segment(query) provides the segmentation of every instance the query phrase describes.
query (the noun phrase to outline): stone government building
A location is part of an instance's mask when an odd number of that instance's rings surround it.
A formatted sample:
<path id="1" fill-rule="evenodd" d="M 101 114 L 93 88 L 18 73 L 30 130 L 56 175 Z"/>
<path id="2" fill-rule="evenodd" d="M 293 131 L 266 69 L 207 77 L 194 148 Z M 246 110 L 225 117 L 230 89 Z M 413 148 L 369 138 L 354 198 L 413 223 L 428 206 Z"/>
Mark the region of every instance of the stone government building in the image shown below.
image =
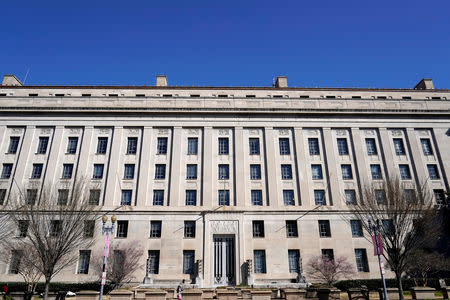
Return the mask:
<path id="1" fill-rule="evenodd" d="M 354 265 L 358 278 L 379 277 L 379 269 L 370 243 L 363 238 L 359 221 L 348 222 L 342 218 L 365 183 L 399 175 L 408 185 L 426 179 L 437 205 L 443 202 L 444 191 L 449 190 L 448 173 L 450 169 L 450 90 L 435 89 L 431 79 L 423 79 L 412 89 L 288 87 L 287 77 L 278 77 L 273 87 L 191 87 L 169 86 L 166 76 L 157 76 L 156 86 L 25 86 L 13 75 L 5 75 L 0 90 L 0 210 L 19 185 L 29 187 L 26 192 L 37 197 L 41 186 L 52 184 L 59 197 L 64 197 L 66 188 L 78 177 L 90 178 L 90 203 L 100 205 L 105 212 L 119 207 L 115 241 L 137 241 L 146 251 L 141 262 L 148 267 L 136 273 L 136 280 L 141 282 L 147 272 L 155 284 L 170 284 L 184 279 L 205 286 L 296 282 L 300 256 L 304 266 L 313 255 L 347 256 Z M 99 279 L 93 274 L 91 257 L 95 249 L 74 249 L 79 255 L 78 263 L 60 273 L 53 281 L 90 281 Z M 22 281 L 10 264 L 0 265 L 0 281 Z M 96 249 L 103 248 L 103 240 L 99 237 Z M 100 236 L 101 224 L 97 224 L 96 237 Z"/>

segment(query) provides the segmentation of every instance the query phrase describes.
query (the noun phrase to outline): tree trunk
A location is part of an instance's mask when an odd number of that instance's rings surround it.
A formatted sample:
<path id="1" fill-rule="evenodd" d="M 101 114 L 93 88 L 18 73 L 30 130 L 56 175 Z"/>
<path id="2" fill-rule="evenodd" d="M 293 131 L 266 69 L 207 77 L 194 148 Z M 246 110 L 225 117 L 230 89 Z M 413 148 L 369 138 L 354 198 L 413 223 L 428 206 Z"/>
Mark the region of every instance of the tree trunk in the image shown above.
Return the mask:
<path id="1" fill-rule="evenodd" d="M 403 290 L 401 276 L 401 272 L 399 273 L 395 272 L 398 288 L 399 296 L 399 300 L 404 300 Z"/>
<path id="2" fill-rule="evenodd" d="M 50 281 L 50 277 L 46 277 L 45 280 L 45 285 L 44 296 L 44 300 L 47 300 L 48 298 L 49 287 Z"/>

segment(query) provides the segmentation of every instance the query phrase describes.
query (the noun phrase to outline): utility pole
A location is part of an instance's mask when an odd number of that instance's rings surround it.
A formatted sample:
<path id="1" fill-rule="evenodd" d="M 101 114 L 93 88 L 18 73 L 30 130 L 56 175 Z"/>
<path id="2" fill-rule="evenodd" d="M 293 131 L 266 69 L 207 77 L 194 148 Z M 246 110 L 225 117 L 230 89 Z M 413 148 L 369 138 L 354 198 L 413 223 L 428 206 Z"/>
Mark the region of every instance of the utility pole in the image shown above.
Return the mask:
<path id="1" fill-rule="evenodd" d="M 105 214 L 102 218 L 103 225 L 102 226 L 102 235 L 105 235 L 105 242 L 104 253 L 102 270 L 101 285 L 99 297 L 99 300 L 102 300 L 104 286 L 106 282 L 107 260 L 109 253 L 110 238 L 110 234 L 114 234 L 114 225 L 117 219 L 115 215 L 111 216 L 111 226 L 106 226 L 106 221 L 107 223 L 108 218 Z"/>
<path id="2" fill-rule="evenodd" d="M 381 259 L 381 256 L 383 252 L 383 248 L 382 243 L 380 237 L 379 233 L 378 235 L 380 225 L 379 224 L 379 220 L 376 220 L 376 224 L 371 224 L 373 223 L 369 220 L 368 224 L 369 226 L 370 232 L 374 246 L 374 255 L 378 256 L 378 260 L 383 286 L 384 300 L 389 300 L 387 293 L 385 278 L 385 273 L 384 264 Z"/>

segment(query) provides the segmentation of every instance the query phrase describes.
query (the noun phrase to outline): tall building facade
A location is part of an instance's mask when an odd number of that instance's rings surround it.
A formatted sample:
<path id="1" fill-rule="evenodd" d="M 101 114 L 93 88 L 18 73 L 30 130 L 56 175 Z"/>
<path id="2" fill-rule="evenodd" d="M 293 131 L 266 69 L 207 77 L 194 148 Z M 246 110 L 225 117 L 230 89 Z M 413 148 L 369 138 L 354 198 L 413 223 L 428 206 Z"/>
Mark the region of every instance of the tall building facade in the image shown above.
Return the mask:
<path id="1" fill-rule="evenodd" d="M 430 79 L 424 79 L 413 89 L 308 88 L 288 87 L 287 77 L 279 77 L 272 87 L 189 87 L 169 86 L 165 76 L 158 76 L 155 86 L 25 86 L 12 75 L 5 75 L 0 91 L 0 168 L 0 209 L 8 205 L 8 200 L 19 188 L 38 197 L 41 188 L 49 184 L 62 199 L 76 178 L 88 178 L 90 202 L 106 212 L 115 210 L 118 220 L 114 240 L 119 243 L 131 241 L 146 250 L 141 260 L 144 268 L 136 272 L 136 282 L 148 275 L 154 284 L 170 284 L 184 279 L 205 286 L 294 282 L 301 268 L 313 255 L 345 256 L 353 263 L 358 278 L 379 277 L 377 261 L 371 244 L 363 237 L 360 224 L 345 217 L 364 185 L 397 176 L 410 186 L 425 180 L 438 206 L 443 200 L 444 191 L 449 191 L 448 174 L 450 167 L 450 91 L 435 89 Z M 81 281 L 98 280 L 92 269 L 92 254 L 103 246 L 100 221 L 95 230 L 96 244 L 92 249 L 74 249 L 79 257 L 78 263 L 62 271 L 54 281 Z M 0 264 L 0 281 L 20 281 L 11 264 Z"/>

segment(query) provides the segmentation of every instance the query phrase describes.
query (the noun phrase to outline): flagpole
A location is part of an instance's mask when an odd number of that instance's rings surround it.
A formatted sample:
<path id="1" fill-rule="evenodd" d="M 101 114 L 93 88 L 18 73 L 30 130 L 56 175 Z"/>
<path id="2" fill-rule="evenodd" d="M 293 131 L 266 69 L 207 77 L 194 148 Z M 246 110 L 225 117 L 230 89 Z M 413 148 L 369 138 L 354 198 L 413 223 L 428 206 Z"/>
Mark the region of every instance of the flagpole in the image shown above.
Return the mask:
<path id="1" fill-rule="evenodd" d="M 378 258 L 379 267 L 383 285 L 384 300 L 389 300 L 387 293 L 387 291 L 385 279 L 385 273 L 384 264 L 381 259 L 382 249 L 382 244 L 380 236 L 378 233 L 379 227 L 379 220 L 376 220 L 376 226 L 374 223 L 373 226 L 370 220 L 369 221 L 370 234 L 372 235 L 372 231 L 373 233 L 372 240 L 374 243 L 375 251 L 374 251 Z"/>

